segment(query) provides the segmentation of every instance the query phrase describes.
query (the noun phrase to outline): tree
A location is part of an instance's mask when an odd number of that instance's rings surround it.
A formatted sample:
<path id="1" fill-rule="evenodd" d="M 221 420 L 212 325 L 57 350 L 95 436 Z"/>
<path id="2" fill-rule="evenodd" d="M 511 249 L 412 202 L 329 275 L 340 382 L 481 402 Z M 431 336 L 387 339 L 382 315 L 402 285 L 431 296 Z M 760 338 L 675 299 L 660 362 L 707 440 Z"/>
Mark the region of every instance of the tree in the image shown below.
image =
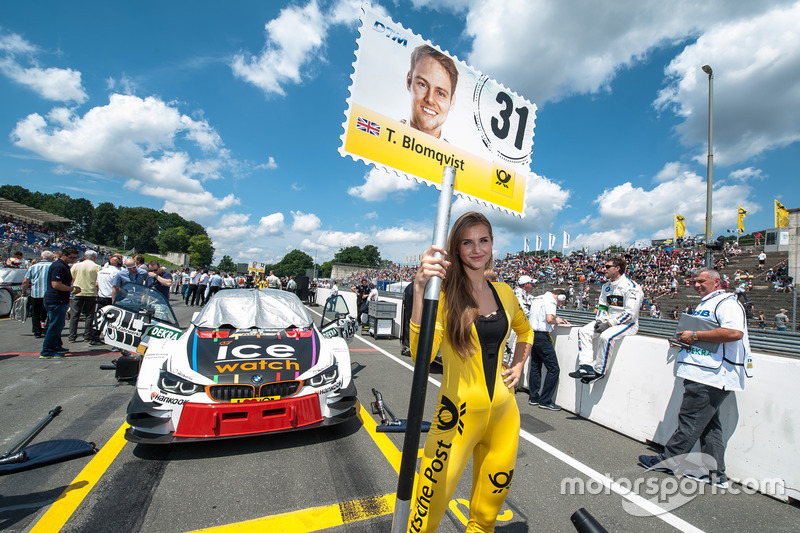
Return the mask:
<path id="1" fill-rule="evenodd" d="M 0 187 L 0 197 L 4 198 L 8 200 L 26 205 L 31 205 L 26 202 L 32 193 L 29 190 L 19 185 L 4 185 Z"/>
<path id="2" fill-rule="evenodd" d="M 184 227 L 181 226 L 177 227 L 172 227 L 162 230 L 156 238 L 156 243 L 161 254 L 165 254 L 169 252 L 186 252 L 189 246 L 190 236 Z"/>
<path id="3" fill-rule="evenodd" d="M 118 225 L 119 232 L 121 236 L 127 236 L 127 244 L 128 248 L 135 247 L 138 252 L 142 253 L 150 251 L 155 251 L 157 247 L 155 240 L 158 235 L 157 212 L 153 209 L 141 207 L 123 207 L 119 208 Z"/>
<path id="4" fill-rule="evenodd" d="M 365 245 L 362 251 L 362 264 L 364 265 L 376 267 L 380 265 L 381 261 L 380 253 L 377 247 L 373 245 Z"/>
<path id="5" fill-rule="evenodd" d="M 205 228 L 199 224 L 193 221 L 185 221 L 184 227 L 185 227 L 187 231 L 190 236 L 203 235 L 207 236 Z"/>
<path id="6" fill-rule="evenodd" d="M 71 219 L 76 222 L 77 228 L 76 233 L 83 238 L 88 238 L 90 232 L 95 210 L 94 206 L 88 199 L 82 198 L 73 199 L 68 197 L 65 206 L 66 217 Z"/>
<path id="7" fill-rule="evenodd" d="M 211 239 L 205 235 L 196 235 L 190 238 L 189 243 L 188 251 L 190 255 L 190 264 L 197 266 L 206 266 L 210 264 L 213 258 L 214 250 Z"/>
<path id="8" fill-rule="evenodd" d="M 303 251 L 297 250 L 293 250 L 285 255 L 281 261 L 276 266 L 276 274 L 282 276 L 300 276 L 305 275 L 306 270 L 313 268 L 313 258 Z"/>
<path id="9" fill-rule="evenodd" d="M 119 243 L 118 235 L 117 220 L 118 213 L 116 208 L 111 202 L 104 202 L 95 207 L 93 220 L 89 232 L 89 238 L 94 242 L 106 245 L 111 245 Z"/>
<path id="10" fill-rule="evenodd" d="M 218 270 L 222 272 L 235 272 L 237 267 L 236 266 L 232 259 L 229 255 L 224 255 L 218 266 Z"/>
<path id="11" fill-rule="evenodd" d="M 322 278 L 330 278 L 332 271 L 333 261 L 328 261 L 321 264 L 320 269 L 319 276 Z"/>

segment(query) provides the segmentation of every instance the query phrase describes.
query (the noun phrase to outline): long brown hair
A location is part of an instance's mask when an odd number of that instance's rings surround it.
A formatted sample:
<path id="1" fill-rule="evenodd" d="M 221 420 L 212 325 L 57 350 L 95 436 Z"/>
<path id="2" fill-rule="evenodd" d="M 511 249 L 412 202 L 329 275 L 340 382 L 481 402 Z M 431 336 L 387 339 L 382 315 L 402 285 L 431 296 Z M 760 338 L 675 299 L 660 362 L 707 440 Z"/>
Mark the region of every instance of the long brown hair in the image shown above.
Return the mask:
<path id="1" fill-rule="evenodd" d="M 445 333 L 454 349 L 459 355 L 465 359 L 473 353 L 474 349 L 472 339 L 472 325 L 479 316 L 479 307 L 472 294 L 471 286 L 458 253 L 459 246 L 465 232 L 469 228 L 476 225 L 482 225 L 486 227 L 493 241 L 493 236 L 491 224 L 485 216 L 480 213 L 472 211 L 466 213 L 457 219 L 452 228 L 447 242 L 447 260 L 451 262 L 442 286 L 446 297 L 445 308 Z M 493 257 L 490 253 L 484 269 L 489 269 L 493 263 Z"/>

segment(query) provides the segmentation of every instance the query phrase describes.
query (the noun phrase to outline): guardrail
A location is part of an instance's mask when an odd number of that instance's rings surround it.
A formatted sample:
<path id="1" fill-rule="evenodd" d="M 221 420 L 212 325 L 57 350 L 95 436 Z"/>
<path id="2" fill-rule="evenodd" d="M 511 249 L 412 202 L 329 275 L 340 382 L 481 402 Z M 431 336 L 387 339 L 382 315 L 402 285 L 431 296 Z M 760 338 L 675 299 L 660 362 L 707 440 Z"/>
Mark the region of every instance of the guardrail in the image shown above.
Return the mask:
<path id="1" fill-rule="evenodd" d="M 774 331 L 749 328 L 748 332 L 751 349 L 756 352 L 764 352 L 789 357 L 800 358 L 800 333 Z M 676 329 L 677 321 L 670 319 L 659 319 L 640 317 L 638 333 L 655 337 L 666 338 L 672 337 Z M 575 325 L 583 325 L 593 320 L 595 315 L 593 312 L 563 309 L 559 309 L 558 315 L 567 319 Z"/>

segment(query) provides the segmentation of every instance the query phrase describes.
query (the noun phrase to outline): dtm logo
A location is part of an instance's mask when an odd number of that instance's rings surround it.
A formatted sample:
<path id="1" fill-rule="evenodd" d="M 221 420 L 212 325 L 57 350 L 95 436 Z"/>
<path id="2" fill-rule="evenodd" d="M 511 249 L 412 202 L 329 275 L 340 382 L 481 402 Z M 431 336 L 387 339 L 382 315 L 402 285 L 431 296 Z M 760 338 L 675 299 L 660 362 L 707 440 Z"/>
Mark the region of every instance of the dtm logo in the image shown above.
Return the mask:
<path id="1" fill-rule="evenodd" d="M 499 472 L 493 476 L 490 473 L 488 476 L 491 482 L 496 488 L 492 493 L 499 493 L 503 491 L 508 489 L 510 485 L 513 478 L 514 471 L 513 469 L 509 472 Z"/>
<path id="2" fill-rule="evenodd" d="M 438 429 L 445 431 L 450 430 L 457 426 L 458 433 L 462 434 L 464 426 L 463 417 L 466 412 L 466 402 L 462 403 L 459 410 L 451 400 L 445 396 L 442 396 L 442 405 L 437 414 L 438 422 Z"/>
<path id="3" fill-rule="evenodd" d="M 250 344 L 245 344 L 233 348 L 230 352 L 231 356 L 237 358 L 250 359 L 262 357 L 279 358 L 289 358 L 293 356 L 295 352 L 294 348 L 290 346 L 281 344 L 273 344 L 267 347 Z M 217 359 L 215 360 L 219 361 L 228 359 L 228 353 L 230 346 L 219 346 Z"/>

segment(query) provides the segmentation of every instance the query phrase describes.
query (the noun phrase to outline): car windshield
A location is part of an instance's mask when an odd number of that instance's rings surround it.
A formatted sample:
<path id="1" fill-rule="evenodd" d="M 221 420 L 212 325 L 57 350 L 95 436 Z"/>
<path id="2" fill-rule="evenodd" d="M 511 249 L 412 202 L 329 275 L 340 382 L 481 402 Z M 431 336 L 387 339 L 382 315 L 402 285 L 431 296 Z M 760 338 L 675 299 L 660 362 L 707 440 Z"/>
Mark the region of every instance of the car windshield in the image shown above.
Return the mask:
<path id="1" fill-rule="evenodd" d="M 306 328 L 312 325 L 313 320 L 296 294 L 276 289 L 232 289 L 218 292 L 208 302 L 192 323 L 197 327 L 228 327 L 238 329 L 269 329 Z"/>
<path id="2" fill-rule="evenodd" d="M 0 284 L 21 284 L 25 278 L 26 269 L 0 268 Z"/>
<path id="3" fill-rule="evenodd" d="M 143 310 L 152 310 L 154 319 L 174 325 L 178 327 L 178 322 L 172 309 L 165 297 L 158 291 L 148 287 L 131 283 L 125 283 L 121 286 L 113 305 L 114 306 L 137 314 Z"/>
<path id="4" fill-rule="evenodd" d="M 331 297 L 326 301 L 321 320 L 321 328 L 324 328 L 328 325 L 337 320 L 337 315 L 347 315 L 349 311 L 347 304 L 343 296 L 339 295 Z"/>

